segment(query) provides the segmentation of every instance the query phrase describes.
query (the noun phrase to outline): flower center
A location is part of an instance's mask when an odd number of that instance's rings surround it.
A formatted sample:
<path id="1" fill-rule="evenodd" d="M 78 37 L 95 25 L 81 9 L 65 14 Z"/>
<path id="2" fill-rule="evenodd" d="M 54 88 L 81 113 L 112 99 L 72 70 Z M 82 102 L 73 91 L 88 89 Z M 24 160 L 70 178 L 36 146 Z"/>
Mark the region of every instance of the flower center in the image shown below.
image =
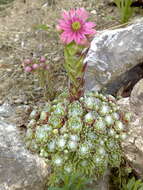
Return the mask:
<path id="1" fill-rule="evenodd" d="M 72 29 L 75 31 L 79 30 L 81 27 L 81 26 L 80 22 L 76 21 L 77 22 L 73 22 L 72 25 Z"/>

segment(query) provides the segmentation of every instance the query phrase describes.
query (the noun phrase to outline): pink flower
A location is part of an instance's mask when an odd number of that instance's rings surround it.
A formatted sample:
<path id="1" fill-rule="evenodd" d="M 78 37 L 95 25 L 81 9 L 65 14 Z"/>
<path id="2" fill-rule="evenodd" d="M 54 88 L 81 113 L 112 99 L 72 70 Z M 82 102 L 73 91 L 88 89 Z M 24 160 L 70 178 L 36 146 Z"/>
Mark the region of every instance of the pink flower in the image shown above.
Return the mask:
<path id="1" fill-rule="evenodd" d="M 93 22 L 88 22 L 86 21 L 88 17 L 89 16 L 87 11 L 83 8 L 80 8 L 76 9 L 71 9 L 69 12 L 65 11 L 62 13 L 62 17 L 63 17 L 59 22 L 58 27 L 57 25 L 58 30 L 62 30 L 61 39 L 63 43 L 68 44 L 72 42 L 73 41 L 77 44 L 82 44 L 83 41 L 87 40 L 88 36 L 96 33 L 96 30 L 92 28 L 96 26 Z"/>
<path id="2" fill-rule="evenodd" d="M 41 56 L 40 61 L 41 63 L 45 63 L 46 62 L 46 58 L 43 56 Z"/>
<path id="3" fill-rule="evenodd" d="M 39 68 L 39 64 L 34 64 L 33 63 L 32 68 L 35 69 Z"/>
<path id="4" fill-rule="evenodd" d="M 32 71 L 32 67 L 28 66 L 27 66 L 24 68 L 25 72 L 31 72 Z"/>
<path id="5" fill-rule="evenodd" d="M 32 63 L 32 60 L 30 59 L 25 59 L 24 61 L 24 65 L 27 65 Z"/>

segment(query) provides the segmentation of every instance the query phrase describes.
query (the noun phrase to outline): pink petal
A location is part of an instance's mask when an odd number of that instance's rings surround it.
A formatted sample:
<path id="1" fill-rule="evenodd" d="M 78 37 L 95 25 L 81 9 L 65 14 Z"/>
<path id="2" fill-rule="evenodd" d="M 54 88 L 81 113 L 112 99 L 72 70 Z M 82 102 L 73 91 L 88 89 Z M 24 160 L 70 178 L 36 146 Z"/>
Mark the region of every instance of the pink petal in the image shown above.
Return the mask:
<path id="1" fill-rule="evenodd" d="M 92 29 L 85 29 L 83 33 L 86 35 L 95 34 L 96 32 L 96 30 Z"/>
<path id="2" fill-rule="evenodd" d="M 32 71 L 32 67 L 28 66 L 27 66 L 24 68 L 25 72 L 31 72 Z"/>
<path id="3" fill-rule="evenodd" d="M 86 22 L 85 25 L 86 28 L 92 28 L 96 26 L 96 24 L 92 22 Z"/>
<path id="4" fill-rule="evenodd" d="M 63 29 L 62 29 L 60 25 L 56 25 L 56 29 L 58 32 L 62 32 Z"/>
<path id="5" fill-rule="evenodd" d="M 84 39 L 80 41 L 80 45 L 82 45 L 88 47 L 90 44 L 88 40 L 86 39 Z"/>
<path id="6" fill-rule="evenodd" d="M 59 20 L 59 27 L 64 30 L 69 29 L 70 29 L 70 25 L 65 22 L 65 20 Z"/>
<path id="7" fill-rule="evenodd" d="M 84 23 L 82 19 L 76 16 L 75 16 L 71 19 L 73 24 L 73 22 L 79 22 L 81 25 L 81 27 Z"/>
<path id="8" fill-rule="evenodd" d="M 82 34 L 78 32 L 76 32 L 74 37 L 74 41 L 78 44 L 82 43 L 80 42 L 83 41 L 83 39 L 87 38 Z"/>
<path id="9" fill-rule="evenodd" d="M 92 28 L 96 25 L 94 23 L 90 22 L 86 22 L 83 26 L 83 28 L 82 29 L 84 34 L 89 34 L 87 35 L 91 34 L 95 34 L 96 32 L 96 30 Z"/>
<path id="10" fill-rule="evenodd" d="M 68 44 L 73 41 L 73 38 L 71 34 L 67 32 L 63 32 L 61 35 L 61 39 L 64 43 Z"/>
<path id="11" fill-rule="evenodd" d="M 88 12 L 83 8 L 80 8 L 76 10 L 76 13 L 78 17 L 85 21 L 89 16 Z"/>
<path id="12" fill-rule="evenodd" d="M 80 44 L 81 40 L 80 38 L 75 38 L 75 42 L 78 44 Z"/>
<path id="13" fill-rule="evenodd" d="M 65 20 L 70 19 L 69 12 L 68 12 L 64 10 L 62 13 L 62 16 Z"/>
<path id="14" fill-rule="evenodd" d="M 34 64 L 33 63 L 32 68 L 35 69 L 39 68 L 39 64 Z"/>
<path id="15" fill-rule="evenodd" d="M 76 10 L 75 9 L 71 9 L 69 12 L 70 18 L 74 17 L 76 14 Z"/>

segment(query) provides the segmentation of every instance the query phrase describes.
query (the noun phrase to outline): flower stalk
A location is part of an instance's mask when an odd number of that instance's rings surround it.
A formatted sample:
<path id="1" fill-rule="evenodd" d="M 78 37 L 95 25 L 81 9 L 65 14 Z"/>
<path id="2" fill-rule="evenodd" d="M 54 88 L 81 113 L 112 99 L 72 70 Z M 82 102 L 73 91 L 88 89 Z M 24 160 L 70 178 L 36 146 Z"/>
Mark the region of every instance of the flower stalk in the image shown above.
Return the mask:
<path id="1" fill-rule="evenodd" d="M 70 100 L 71 102 L 75 100 L 77 100 L 83 95 L 84 91 L 84 77 L 85 65 L 83 64 L 84 54 L 82 54 L 82 51 L 83 47 L 78 45 L 74 43 L 72 43 L 70 44 L 65 46 L 64 53 L 65 61 L 64 66 L 67 72 L 69 79 L 69 88 Z"/>
<path id="2" fill-rule="evenodd" d="M 64 52 L 65 62 L 64 66 L 67 72 L 69 79 L 69 87 L 70 101 L 79 100 L 79 98 L 83 95 L 84 91 L 84 75 L 86 66 L 87 65 L 83 63 L 84 58 L 84 54 L 82 52 L 84 48 L 84 47 L 88 46 L 89 38 L 89 36 L 94 35 L 96 31 L 92 28 L 96 25 L 92 22 L 87 22 L 88 14 L 85 10 L 84 8 L 79 8 L 77 9 L 73 9 L 68 12 L 66 11 L 63 12 L 62 17 L 63 17 L 59 22 L 57 28 L 61 33 L 61 37 L 60 35 L 61 40 L 65 45 Z"/>

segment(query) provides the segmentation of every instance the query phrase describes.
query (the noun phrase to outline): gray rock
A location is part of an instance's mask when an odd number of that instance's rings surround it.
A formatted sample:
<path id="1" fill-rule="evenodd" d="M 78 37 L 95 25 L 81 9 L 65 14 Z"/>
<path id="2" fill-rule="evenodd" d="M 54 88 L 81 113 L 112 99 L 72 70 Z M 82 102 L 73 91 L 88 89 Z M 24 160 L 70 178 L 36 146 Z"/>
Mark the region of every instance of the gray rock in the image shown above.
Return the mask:
<path id="1" fill-rule="evenodd" d="M 132 113 L 132 120 L 129 125 L 128 130 L 128 136 L 124 142 L 122 142 L 122 146 L 124 151 L 125 156 L 130 163 L 132 167 L 136 172 L 138 175 L 139 176 L 143 178 L 143 114 L 142 116 L 143 101 L 141 101 L 143 92 L 143 80 L 140 80 L 134 88 L 131 94 L 131 97 L 129 98 L 124 98 L 120 100 L 118 102 L 121 108 L 121 109 L 129 111 Z"/>
<path id="2" fill-rule="evenodd" d="M 13 110 L 9 103 L 8 102 L 4 102 L 0 107 L 0 116 L 4 117 L 8 117 L 12 115 L 13 114 Z"/>
<path id="3" fill-rule="evenodd" d="M 1 121 L 0 122 L 0 190 L 43 190 L 49 173 L 47 165 L 46 165 L 44 160 L 36 155 L 31 154 L 24 146 L 24 144 L 20 135 L 20 133 L 17 128 L 13 125 L 5 123 Z"/>
<path id="4" fill-rule="evenodd" d="M 143 57 L 143 19 L 138 19 L 132 24 L 131 25 L 124 28 L 121 28 L 113 30 L 106 30 L 97 32 L 92 42 L 87 55 L 85 59 L 85 62 L 87 62 L 87 70 L 85 76 L 85 85 L 86 89 L 91 90 L 99 90 L 111 84 L 112 88 L 117 88 L 117 81 L 116 83 L 117 79 L 119 87 L 121 82 L 122 83 L 124 79 L 128 80 L 128 74 L 124 76 L 123 75 L 136 66 L 140 63 L 142 63 Z"/>
<path id="5" fill-rule="evenodd" d="M 132 110 L 138 115 L 141 115 L 142 117 L 143 109 L 143 79 L 141 79 L 134 87 L 131 93 L 130 101 Z"/>

